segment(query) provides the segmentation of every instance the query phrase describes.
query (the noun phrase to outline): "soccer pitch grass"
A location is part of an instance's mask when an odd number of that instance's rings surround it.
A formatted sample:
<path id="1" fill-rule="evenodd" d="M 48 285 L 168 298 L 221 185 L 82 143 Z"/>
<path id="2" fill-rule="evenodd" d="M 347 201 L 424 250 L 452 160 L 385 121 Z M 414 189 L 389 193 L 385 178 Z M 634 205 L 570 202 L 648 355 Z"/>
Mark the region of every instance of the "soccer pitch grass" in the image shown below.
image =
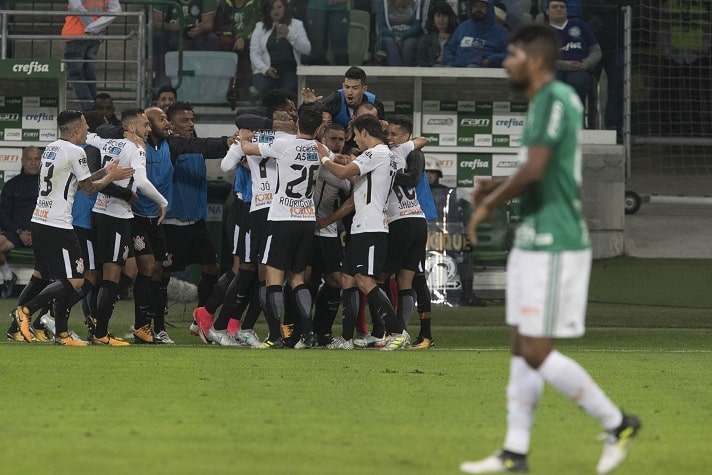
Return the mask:
<path id="1" fill-rule="evenodd" d="M 48 345 L 3 342 L 0 346 L 1 405 L 5 420 L 0 436 L 0 473 L 203 474 L 239 473 L 254 474 L 456 474 L 460 463 L 489 455 L 501 445 L 505 427 L 505 391 L 509 361 L 503 304 L 496 302 L 485 308 L 434 309 L 436 348 L 425 351 L 257 351 L 203 346 L 186 332 L 192 306 L 172 305 L 168 319 L 179 328 L 168 328 L 177 346 L 153 346 L 65 348 Z M 701 474 L 709 472 L 712 404 L 709 370 L 712 365 L 712 330 L 708 261 L 647 261 L 616 259 L 596 263 L 593 271 L 588 333 L 583 339 L 559 341 L 558 348 L 584 365 L 618 405 L 642 417 L 643 428 L 619 474 Z M 536 415 L 530 459 L 533 474 L 592 474 L 601 449 L 598 424 L 548 386 Z M 119 302 L 111 328 L 122 337 L 132 322 L 133 302 Z M 6 299 L 0 305 L 6 315 L 15 303 Z M 75 314 L 69 326 L 83 331 Z"/>

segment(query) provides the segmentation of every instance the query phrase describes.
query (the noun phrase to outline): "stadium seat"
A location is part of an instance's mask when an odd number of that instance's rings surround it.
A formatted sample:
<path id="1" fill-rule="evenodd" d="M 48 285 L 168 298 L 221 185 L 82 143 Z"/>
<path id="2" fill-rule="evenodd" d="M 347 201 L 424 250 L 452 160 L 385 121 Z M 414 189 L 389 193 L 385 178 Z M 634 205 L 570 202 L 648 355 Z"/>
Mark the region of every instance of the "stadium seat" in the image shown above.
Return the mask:
<path id="1" fill-rule="evenodd" d="M 492 221 L 480 223 L 477 229 L 477 243 L 473 249 L 473 259 L 476 264 L 505 264 L 509 252 L 511 237 L 507 206 L 499 206 Z M 460 205 L 463 210 L 463 215 L 469 217 L 471 214 L 471 204 L 465 200 L 460 200 Z"/>
<path id="2" fill-rule="evenodd" d="M 370 17 L 369 13 L 365 11 L 352 9 L 350 12 L 350 24 L 348 38 L 348 47 L 349 63 L 352 65 L 361 65 L 369 59 L 370 35 Z M 329 50 L 328 57 L 329 61 L 333 64 L 333 54 Z"/>
<path id="3" fill-rule="evenodd" d="M 34 264 L 34 258 L 35 260 L 34 252 L 32 248 L 24 247 L 11 249 L 7 254 L 7 258 L 9 262 L 16 263 L 25 263 Z"/>
<path id="4" fill-rule="evenodd" d="M 349 55 L 350 63 L 360 65 L 369 59 L 370 33 L 370 13 L 360 10 L 351 10 L 351 24 L 349 32 Z"/>
<path id="5" fill-rule="evenodd" d="M 182 78 L 178 91 L 180 100 L 196 104 L 223 104 L 227 102 L 226 98 L 231 79 L 235 76 L 237 64 L 237 56 L 234 52 L 211 51 L 183 51 Z M 172 51 L 165 54 L 165 70 L 173 85 L 178 85 L 178 67 L 179 51 Z"/>

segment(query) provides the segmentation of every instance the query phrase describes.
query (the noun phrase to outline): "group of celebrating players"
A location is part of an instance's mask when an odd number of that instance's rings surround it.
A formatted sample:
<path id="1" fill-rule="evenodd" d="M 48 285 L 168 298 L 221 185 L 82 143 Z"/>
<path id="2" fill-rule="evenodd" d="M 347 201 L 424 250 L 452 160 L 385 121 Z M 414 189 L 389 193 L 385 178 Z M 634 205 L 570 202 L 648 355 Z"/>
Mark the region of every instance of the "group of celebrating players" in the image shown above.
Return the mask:
<path id="1" fill-rule="evenodd" d="M 35 272 L 20 296 L 13 318 L 25 341 L 53 341 L 59 345 L 82 346 L 89 343 L 123 347 L 129 343 L 111 334 L 108 328 L 122 278 L 134 279 L 135 319 L 133 334 L 136 343 L 173 343 L 165 330 L 166 283 L 169 272 L 195 262 L 203 266 L 198 303 L 190 330 L 206 343 L 263 348 L 308 348 L 319 346 L 334 349 L 374 346 L 387 350 L 431 347 L 429 292 L 422 271 L 428 232 L 421 203 L 424 198 L 434 207 L 423 175 L 425 138 L 411 139 L 412 121 L 406 116 L 395 116 L 389 124 L 378 117 L 383 105 L 367 90 L 365 71 L 353 66 L 346 72 L 343 87 L 324 99 L 305 89 L 305 103 L 296 110 L 294 97 L 288 91 L 274 90 L 264 95 L 264 107 L 239 110 L 236 122 L 239 131 L 231 137 L 204 139 L 194 138 L 192 107 L 179 101 L 165 110 L 157 107 L 124 111 L 120 126 L 95 124 L 98 134 L 89 133 L 88 117 L 77 111 L 63 111 L 59 116 L 60 139 L 47 147 L 42 159 L 40 197 L 31 223 L 38 232 Z M 236 171 L 232 210 L 234 267 L 217 278 L 215 251 L 205 227 L 206 202 L 206 159 L 222 158 L 221 169 Z M 80 301 L 89 327 L 88 342 L 68 329 L 69 309 Z M 421 321 L 421 335 L 413 343 L 406 329 L 417 300 Z M 262 310 L 270 332 L 261 342 L 253 328 Z M 330 336 L 340 303 L 343 307 L 341 336 Z M 374 327 L 368 333 L 363 316 L 368 306 Z M 32 320 L 32 316 L 45 307 L 53 310 Z M 86 193 L 74 196 L 78 185 Z"/>

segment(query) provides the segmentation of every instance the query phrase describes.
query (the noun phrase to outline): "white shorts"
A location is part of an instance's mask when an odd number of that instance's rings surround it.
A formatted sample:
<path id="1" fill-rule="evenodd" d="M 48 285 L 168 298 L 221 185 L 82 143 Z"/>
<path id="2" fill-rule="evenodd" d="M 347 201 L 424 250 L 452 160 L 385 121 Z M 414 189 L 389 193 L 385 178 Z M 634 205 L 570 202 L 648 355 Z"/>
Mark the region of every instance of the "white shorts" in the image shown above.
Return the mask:
<path id="1" fill-rule="evenodd" d="M 509 254 L 507 266 L 506 312 L 508 325 L 517 327 L 520 335 L 532 337 L 555 338 L 572 338 L 582 336 L 585 332 L 585 319 L 591 263 L 591 250 L 553 252 L 529 251 L 514 248 Z"/>

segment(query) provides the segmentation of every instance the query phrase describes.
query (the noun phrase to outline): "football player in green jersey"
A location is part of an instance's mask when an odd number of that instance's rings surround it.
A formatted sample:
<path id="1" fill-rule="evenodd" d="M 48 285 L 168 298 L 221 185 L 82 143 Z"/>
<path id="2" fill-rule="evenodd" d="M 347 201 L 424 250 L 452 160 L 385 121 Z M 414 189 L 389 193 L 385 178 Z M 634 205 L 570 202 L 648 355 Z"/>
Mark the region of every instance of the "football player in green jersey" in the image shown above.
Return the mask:
<path id="1" fill-rule="evenodd" d="M 583 336 L 585 329 L 585 316 L 591 260 L 591 250 L 580 198 L 581 176 L 581 150 L 580 141 L 583 107 L 578 96 L 571 87 L 555 79 L 555 65 L 559 55 L 559 43 L 555 31 L 545 25 L 529 24 L 513 33 L 508 46 L 508 54 L 503 64 L 508 72 L 511 86 L 524 92 L 529 101 L 528 113 L 521 139 L 518 171 L 502 183 L 486 181 L 475 186 L 473 214 L 467 229 L 471 242 L 475 242 L 477 224 L 488 218 L 497 206 L 516 196 L 521 196 L 521 220 L 507 264 L 507 323 L 511 328 L 511 350 L 510 375 L 507 390 L 507 431 L 502 450 L 480 461 L 463 463 L 459 469 L 467 473 L 528 472 L 527 456 L 535 410 L 547 382 L 599 421 L 606 433 L 604 449 L 597 466 L 598 473 L 608 473 L 619 465 L 626 456 L 629 443 L 640 429 L 640 421 L 634 416 L 625 414 L 616 406 L 578 363 L 554 349 L 553 338 L 573 338 Z"/>

